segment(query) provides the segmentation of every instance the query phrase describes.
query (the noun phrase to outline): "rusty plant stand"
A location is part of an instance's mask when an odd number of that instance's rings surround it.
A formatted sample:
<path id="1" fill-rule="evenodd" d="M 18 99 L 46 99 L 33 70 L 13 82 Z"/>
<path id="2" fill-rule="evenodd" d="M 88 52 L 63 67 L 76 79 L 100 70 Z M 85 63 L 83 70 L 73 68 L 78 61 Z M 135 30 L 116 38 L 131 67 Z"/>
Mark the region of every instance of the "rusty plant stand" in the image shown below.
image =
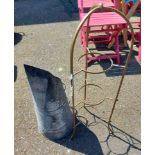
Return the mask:
<path id="1" fill-rule="evenodd" d="M 95 12 L 99 10 L 106 11 L 110 11 L 115 12 L 121 16 L 126 22 L 128 25 L 131 32 L 131 43 L 130 50 L 128 54 L 126 62 L 123 70 L 121 79 L 119 85 L 113 104 L 109 118 L 108 122 L 108 126 L 109 132 L 113 133 L 113 131 L 110 125 L 111 124 L 112 116 L 114 112 L 116 104 L 121 88 L 125 75 L 130 58 L 132 53 L 134 41 L 134 34 L 132 26 L 130 22 L 126 16 L 121 12 L 120 11 L 110 7 L 105 7 L 101 4 L 99 4 L 94 6 L 93 6 L 91 10 L 88 13 L 83 19 L 78 26 L 75 32 L 71 46 L 70 51 L 70 75 L 71 93 L 71 100 L 73 112 L 74 121 L 73 126 L 73 131 L 71 136 L 71 140 L 74 137 L 76 129 L 76 117 L 75 102 L 75 98 L 74 81 L 74 77 L 79 73 L 83 71 L 85 74 L 85 84 L 79 89 L 83 88 L 85 89 L 84 94 L 84 101 L 86 98 L 87 90 L 87 86 L 90 85 L 95 85 L 93 84 L 88 84 L 87 81 L 87 74 L 97 74 L 105 72 L 110 69 L 112 68 L 113 63 L 111 59 L 110 58 L 111 64 L 111 66 L 106 70 L 101 71 L 103 72 L 91 72 L 87 71 L 87 64 L 83 70 L 80 66 L 81 70 L 79 72 L 75 73 L 74 72 L 73 60 L 74 52 L 74 48 L 76 41 L 78 35 L 81 28 L 86 21 L 86 19 L 88 24 L 89 24 L 90 16 Z M 85 56 L 87 57 L 90 54 L 88 49 L 88 51 L 87 54 L 82 55 L 78 60 Z M 85 105 L 90 106 L 95 106 L 99 104 L 100 104 L 101 100 L 100 102 L 94 105 L 85 104 L 87 103 L 83 102 L 85 107 Z M 88 27 L 86 31 L 87 37 L 88 35 Z M 100 86 L 96 85 L 94 86 L 98 87 Z M 88 39 L 87 41 L 87 46 L 88 44 Z"/>

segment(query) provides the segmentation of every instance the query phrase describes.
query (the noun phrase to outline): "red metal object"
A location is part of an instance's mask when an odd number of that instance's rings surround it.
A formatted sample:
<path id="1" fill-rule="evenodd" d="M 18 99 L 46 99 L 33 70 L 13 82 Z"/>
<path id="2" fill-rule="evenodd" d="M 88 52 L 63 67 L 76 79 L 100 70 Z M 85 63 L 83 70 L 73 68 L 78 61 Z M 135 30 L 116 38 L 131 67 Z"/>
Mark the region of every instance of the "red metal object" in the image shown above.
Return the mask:
<path id="1" fill-rule="evenodd" d="M 98 42 L 105 43 L 109 42 L 113 39 L 111 38 L 115 38 L 115 54 L 111 55 L 110 59 L 111 58 L 115 58 L 116 59 L 118 64 L 120 63 L 119 45 L 119 41 L 118 36 L 122 26 L 126 24 L 126 21 L 120 16 L 117 13 L 113 12 L 96 12 L 90 17 L 89 24 L 86 21 L 82 27 L 80 33 L 81 44 L 84 48 L 84 52 L 86 53 L 87 52 L 86 47 L 87 49 L 87 44 L 91 43 L 100 43 Z M 115 7 L 116 1 L 114 1 L 114 3 L 110 0 L 78 0 L 78 4 L 80 20 L 82 20 L 85 16 L 86 15 L 85 10 L 87 8 L 91 8 L 94 4 L 98 4 L 101 3 L 106 7 Z M 89 29 L 88 42 L 85 41 L 87 40 L 86 31 L 87 27 L 89 27 Z M 107 58 L 106 54 L 104 58 L 104 56 L 100 57 L 99 55 L 96 59 L 100 59 L 99 60 L 103 59 L 107 59 Z M 100 35 L 98 34 L 94 36 L 91 35 L 94 34 L 99 33 L 97 32 L 101 32 L 105 34 Z M 111 31 L 115 33 L 112 35 Z M 94 28 L 97 28 L 95 31 Z M 93 38 L 93 42 L 92 40 Z"/>

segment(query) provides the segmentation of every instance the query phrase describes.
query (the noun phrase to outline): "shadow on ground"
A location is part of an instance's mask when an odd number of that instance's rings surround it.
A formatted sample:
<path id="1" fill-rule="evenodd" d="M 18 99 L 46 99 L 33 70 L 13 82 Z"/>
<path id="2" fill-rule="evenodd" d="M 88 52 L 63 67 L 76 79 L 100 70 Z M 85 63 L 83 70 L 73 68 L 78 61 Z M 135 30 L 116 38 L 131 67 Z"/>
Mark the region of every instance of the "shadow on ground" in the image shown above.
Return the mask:
<path id="1" fill-rule="evenodd" d="M 137 154 L 140 154 L 141 150 L 141 141 L 129 134 L 119 128 L 114 125 L 110 124 L 110 129 L 112 130 L 109 130 L 108 126 L 108 122 L 103 119 L 96 114 L 92 112 L 86 107 L 84 105 L 85 110 L 92 116 L 93 116 L 94 120 L 95 121 L 89 122 L 88 127 L 91 128 L 91 126 L 96 126 L 96 128 L 98 124 L 102 124 L 100 125 L 104 126 L 105 130 L 107 130 L 107 132 L 103 133 L 104 137 L 105 138 L 100 138 L 100 144 L 104 143 L 105 147 L 106 145 L 108 149 L 105 154 L 106 155 L 110 155 L 111 153 L 117 155 L 127 155 L 128 153 L 135 152 L 136 150 Z"/>
<path id="2" fill-rule="evenodd" d="M 65 138 L 60 140 L 55 141 L 55 142 L 68 148 L 85 154 L 90 155 L 100 155 L 105 154 L 102 151 L 103 147 L 102 149 L 99 141 L 96 135 L 84 125 L 82 124 L 80 124 L 77 128 L 76 132 L 76 136 L 70 141 L 69 140 L 70 137 Z"/>
<path id="3" fill-rule="evenodd" d="M 125 75 L 136 75 L 141 74 L 141 66 L 137 61 L 135 57 L 138 53 L 137 52 L 133 52 L 133 53 L 129 62 L 127 70 Z M 121 76 L 124 69 L 121 65 L 125 65 L 126 60 L 126 56 L 121 56 L 121 64 L 119 65 L 113 66 L 112 69 L 107 72 L 105 72 L 106 76 L 108 77 L 117 76 Z M 101 65 L 104 69 L 105 67 L 107 64 L 108 63 L 104 63 L 102 60 Z M 114 63 L 116 64 L 115 60 Z"/>
<path id="4" fill-rule="evenodd" d="M 52 140 L 48 136 L 48 139 L 54 142 L 73 150 L 89 155 L 109 155 L 112 153 L 116 155 L 126 155 L 131 151 L 138 151 L 138 155 L 140 153 L 141 149 L 140 147 L 141 143 L 140 141 L 117 127 L 111 124 L 111 129 L 113 132 L 110 131 L 108 127 L 107 122 L 101 118 L 96 114 L 90 111 L 87 106 L 83 106 L 85 112 L 84 114 L 88 113 L 91 117 L 89 118 L 94 118 L 88 121 L 86 117 L 84 116 L 78 116 L 77 114 L 78 122 L 77 120 L 78 125 L 77 125 L 75 137 L 70 141 L 70 134 L 69 136 L 59 140 Z M 46 103 L 48 100 L 44 98 L 50 97 L 51 100 L 51 95 L 53 95 L 51 89 L 43 90 L 47 93 L 43 95 L 41 94 L 44 92 L 42 90 L 44 87 L 48 89 L 47 84 L 51 87 L 52 87 L 49 81 L 50 77 L 49 76 L 50 73 L 44 70 L 39 69 L 35 68 L 35 67 L 25 65 L 29 67 L 32 74 L 30 78 L 28 75 L 29 83 L 31 80 L 31 85 L 29 86 L 35 86 L 35 90 L 31 88 L 33 92 L 31 92 L 36 94 L 37 100 L 35 98 L 35 104 L 41 103 L 41 106 L 39 105 L 36 106 L 40 106 L 41 110 L 45 110 Z M 51 120 L 50 122 L 49 120 L 48 124 L 42 122 L 42 125 L 44 129 L 49 126 L 54 127 Z M 59 97 L 64 96 L 61 90 L 55 93 L 60 95 L 57 96 Z M 48 74 L 48 82 L 43 81 L 42 79 L 45 79 Z M 56 126 L 57 131 L 59 129 L 58 125 L 62 126 L 61 125 L 60 121 Z M 39 121 L 41 122 L 45 121 L 45 118 Z M 39 95 L 35 92 L 33 91 L 39 91 Z M 84 118 L 85 122 L 82 121 L 81 118 Z M 93 129 L 95 126 L 95 130 L 91 130 L 93 126 Z M 39 75 L 39 80 L 36 79 Z M 32 77 L 34 79 L 34 76 L 35 80 L 32 81 Z M 69 119 L 65 121 L 69 122 Z M 37 71 L 33 71 L 35 70 L 37 69 Z M 38 70 L 39 70 L 39 74 L 38 74 Z M 66 118 L 65 116 L 62 118 Z M 45 124 L 45 126 L 43 126 L 43 124 Z M 101 125 L 100 127 L 97 125 Z M 68 128 L 66 125 L 66 129 Z M 72 118 L 71 115 L 70 118 Z M 102 126 L 103 130 L 101 128 Z"/>
<path id="5" fill-rule="evenodd" d="M 77 20 L 79 19 L 77 12 L 78 12 L 77 5 L 77 1 L 75 0 L 33 0 L 17 0 L 15 1 L 14 10 L 14 15 L 15 25 L 25 25 L 40 24 L 60 22 L 64 22 L 68 21 Z"/>
<path id="6" fill-rule="evenodd" d="M 93 61 L 89 61 L 88 66 L 89 67 L 91 67 L 91 65 L 100 65 L 103 70 L 105 70 L 111 66 L 112 65 L 112 68 L 104 73 L 107 75 L 105 76 L 109 77 L 116 76 L 121 76 L 124 69 L 122 66 L 124 66 L 126 62 L 128 53 L 129 53 L 129 47 L 121 47 L 120 50 L 120 62 L 122 62 L 118 65 L 116 61 L 117 60 L 113 60 L 113 66 L 111 63 L 109 60 L 94 61 L 93 59 Z M 133 52 L 129 61 L 127 70 L 125 75 L 134 75 L 141 74 L 141 65 L 137 61 L 135 57 L 136 56 L 138 55 L 138 52 L 134 51 Z M 93 53 L 94 50 L 96 50 L 101 53 L 103 53 L 99 51 L 109 51 L 113 50 L 114 52 L 114 48 L 108 49 L 107 49 L 106 45 L 104 45 L 96 44 L 96 47 L 90 50 L 91 52 L 92 50 L 92 56 L 94 56 Z"/>
<path id="7" fill-rule="evenodd" d="M 111 153 L 117 155 L 127 155 L 128 153 L 135 152 L 140 155 L 141 149 L 141 141 L 135 138 L 124 131 L 111 124 L 111 128 L 113 132 L 110 132 L 108 128 L 107 122 L 91 112 L 86 108 L 86 111 L 91 114 L 90 115 L 94 116 L 94 121 L 89 122 L 87 127 L 83 124 L 78 125 L 77 128 L 76 133 L 74 138 L 70 141 L 70 137 L 67 137 L 61 140 L 53 141 L 68 148 L 85 154 L 90 155 L 110 155 Z M 99 127 L 98 124 L 100 124 L 100 127 L 104 128 L 103 132 L 102 130 L 101 132 L 101 136 L 99 137 L 98 138 L 94 131 L 93 133 L 91 130 L 92 127 L 97 128 Z"/>
<path id="8" fill-rule="evenodd" d="M 14 81 L 15 83 L 17 79 L 17 75 L 18 71 L 17 72 L 17 67 L 18 66 L 14 65 Z"/>
<path id="9" fill-rule="evenodd" d="M 25 34 L 23 33 L 16 33 L 15 31 L 14 36 L 14 45 L 17 45 L 22 39 Z"/>

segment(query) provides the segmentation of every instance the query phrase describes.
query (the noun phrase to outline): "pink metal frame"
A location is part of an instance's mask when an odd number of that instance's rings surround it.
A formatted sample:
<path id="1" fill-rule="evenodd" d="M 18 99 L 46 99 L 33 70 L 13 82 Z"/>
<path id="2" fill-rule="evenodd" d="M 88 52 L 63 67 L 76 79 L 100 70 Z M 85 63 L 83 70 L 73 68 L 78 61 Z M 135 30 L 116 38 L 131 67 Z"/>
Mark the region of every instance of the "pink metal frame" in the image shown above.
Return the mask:
<path id="1" fill-rule="evenodd" d="M 119 16 L 119 15 L 113 12 L 105 12 L 103 13 L 94 13 L 91 17 L 88 25 L 87 25 L 87 21 L 81 29 L 80 34 L 81 44 L 84 48 L 84 52 L 86 53 L 88 44 L 92 43 L 103 42 L 101 43 L 106 43 L 110 42 L 112 38 L 110 37 L 114 37 L 115 39 L 115 54 L 106 56 L 107 55 L 103 56 L 91 57 L 87 57 L 86 60 L 98 60 L 111 58 L 114 59 L 114 58 L 116 59 L 118 64 L 120 64 L 119 44 L 119 42 L 118 36 L 120 29 L 118 25 L 121 25 L 121 29 L 123 24 L 125 25 L 126 23 L 123 18 Z M 78 3 L 80 20 L 82 20 L 84 17 L 85 16 L 84 9 L 88 7 L 92 7 L 93 4 L 102 3 L 107 7 L 107 6 L 114 7 L 116 4 L 116 0 L 114 0 L 114 2 L 113 4 L 111 0 L 78 0 Z M 114 32 L 115 30 L 115 35 L 111 36 L 111 35 L 105 35 L 91 36 L 90 34 L 98 32 L 108 32 L 108 34 L 110 34 L 110 32 Z M 86 37 L 86 27 L 89 26 L 89 34 L 87 39 Z M 97 27 L 101 29 L 99 30 L 93 30 L 91 29 L 95 27 L 95 28 Z M 93 39 L 100 38 L 100 40 L 96 41 L 92 41 L 92 37 Z M 113 25 L 111 29 L 108 28 L 112 26 L 110 25 Z M 88 39 L 88 43 L 86 43 L 87 40 Z M 85 5 L 86 3 L 86 7 Z"/>
<path id="2" fill-rule="evenodd" d="M 83 17 L 82 15 L 85 15 L 84 10 L 84 8 L 91 8 L 94 4 L 98 4 L 101 3 L 106 7 L 112 7 L 116 6 L 116 2 L 115 1 L 117 0 L 114 0 L 114 4 L 111 0 L 78 0 L 79 15 L 80 21 L 84 18 Z M 82 39 L 82 34 L 81 34 L 83 30 L 83 28 L 81 28 L 80 34 L 81 42 L 81 46 L 83 44 Z"/>

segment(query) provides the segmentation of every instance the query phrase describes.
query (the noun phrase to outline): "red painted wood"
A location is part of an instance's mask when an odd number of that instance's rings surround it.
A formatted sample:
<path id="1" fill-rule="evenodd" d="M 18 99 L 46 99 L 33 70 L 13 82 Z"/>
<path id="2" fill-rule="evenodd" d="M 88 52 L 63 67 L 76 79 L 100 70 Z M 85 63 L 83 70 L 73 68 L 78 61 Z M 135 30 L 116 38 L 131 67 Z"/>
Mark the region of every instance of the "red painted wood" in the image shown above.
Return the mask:
<path id="1" fill-rule="evenodd" d="M 105 12 L 103 13 L 94 13 L 90 18 L 89 26 L 93 27 L 94 26 L 98 26 L 109 25 L 113 25 L 126 24 L 126 21 L 119 15 L 114 12 Z M 81 15 L 82 19 L 86 14 L 84 13 L 82 13 Z M 85 22 L 84 26 L 87 26 L 87 22 Z"/>
<path id="2" fill-rule="evenodd" d="M 96 4 L 102 3 L 104 5 L 102 6 L 109 7 L 114 7 L 114 3 L 110 0 L 83 0 L 83 4 L 84 8 L 89 8 Z"/>

